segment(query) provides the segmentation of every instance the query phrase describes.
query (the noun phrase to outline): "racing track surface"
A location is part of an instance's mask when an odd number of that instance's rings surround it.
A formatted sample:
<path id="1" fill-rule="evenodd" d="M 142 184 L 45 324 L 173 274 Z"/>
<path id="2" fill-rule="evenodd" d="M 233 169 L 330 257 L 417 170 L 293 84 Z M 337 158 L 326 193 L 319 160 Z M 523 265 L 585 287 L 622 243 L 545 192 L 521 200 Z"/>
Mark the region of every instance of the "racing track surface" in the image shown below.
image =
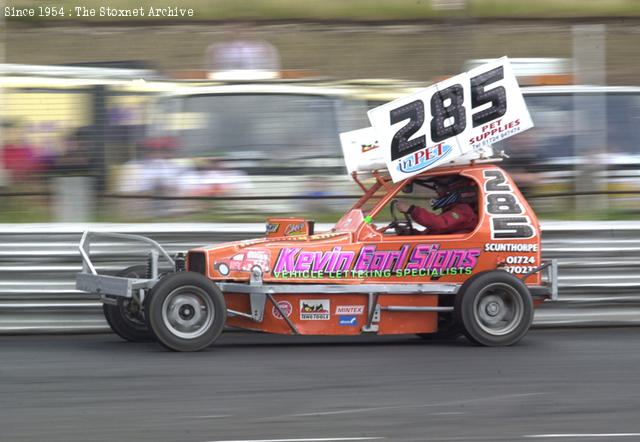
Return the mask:
<path id="1" fill-rule="evenodd" d="M 397 441 L 495 441 L 640 440 L 640 329 L 636 328 L 607 329 L 534 330 L 519 345 L 511 348 L 481 348 L 472 346 L 463 339 L 452 343 L 426 343 L 414 337 L 362 338 L 283 337 L 229 332 L 209 351 L 189 354 L 167 352 L 155 343 L 133 344 L 122 342 L 115 335 L 59 336 L 4 336 L 0 338 L 0 441 L 250 441 L 259 440 L 332 441 L 374 440 Z"/>

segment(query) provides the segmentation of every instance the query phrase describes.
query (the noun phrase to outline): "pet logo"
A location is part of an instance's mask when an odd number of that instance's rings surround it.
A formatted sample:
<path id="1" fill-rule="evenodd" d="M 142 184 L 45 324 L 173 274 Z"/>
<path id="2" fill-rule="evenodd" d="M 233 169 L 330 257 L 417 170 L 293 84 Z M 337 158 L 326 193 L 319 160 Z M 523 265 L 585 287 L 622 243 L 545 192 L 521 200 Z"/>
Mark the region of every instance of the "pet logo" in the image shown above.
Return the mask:
<path id="1" fill-rule="evenodd" d="M 400 172 L 407 173 L 412 173 L 421 170 L 446 157 L 450 153 L 452 152 L 452 146 L 447 144 L 440 143 L 440 144 L 422 149 L 403 158 L 402 158 L 397 167 Z"/>

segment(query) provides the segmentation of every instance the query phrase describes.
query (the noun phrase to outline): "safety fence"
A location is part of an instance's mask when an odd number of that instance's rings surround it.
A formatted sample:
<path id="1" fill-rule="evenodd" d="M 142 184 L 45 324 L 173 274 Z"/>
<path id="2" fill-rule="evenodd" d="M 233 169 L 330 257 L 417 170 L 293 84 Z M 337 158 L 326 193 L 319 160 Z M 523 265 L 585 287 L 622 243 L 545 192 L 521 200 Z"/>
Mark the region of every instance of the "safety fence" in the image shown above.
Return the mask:
<path id="1" fill-rule="evenodd" d="M 256 237 L 263 234 L 264 225 L 253 224 L 15 224 L 0 226 L 0 333 L 56 333 L 101 332 L 108 331 L 98 299 L 74 289 L 75 274 L 81 269 L 81 260 L 77 248 L 82 232 L 86 230 L 142 234 L 160 242 L 171 254 L 205 244 Z M 544 305 L 536 311 L 535 326 L 573 326 L 636 325 L 640 323 L 640 222 L 550 222 L 543 222 L 543 258 L 559 258 L 559 300 Z M 99 272 L 114 273 L 128 266 L 146 261 L 145 246 L 121 240 L 99 239 L 92 246 L 92 256 Z M 319 225 L 316 230 L 321 231 L 331 226 Z"/>

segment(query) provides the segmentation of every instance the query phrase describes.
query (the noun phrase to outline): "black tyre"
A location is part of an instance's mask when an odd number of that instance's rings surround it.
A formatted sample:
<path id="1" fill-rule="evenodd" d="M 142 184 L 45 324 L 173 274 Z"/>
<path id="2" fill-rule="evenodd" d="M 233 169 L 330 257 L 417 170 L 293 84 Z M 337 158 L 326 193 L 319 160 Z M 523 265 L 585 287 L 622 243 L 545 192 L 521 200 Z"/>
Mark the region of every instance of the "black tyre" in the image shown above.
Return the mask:
<path id="1" fill-rule="evenodd" d="M 222 332 L 226 319 L 226 307 L 223 295 L 219 288 L 202 274 L 191 272 L 180 272 L 165 276 L 156 284 L 146 301 L 147 323 L 159 342 L 166 347 L 175 351 L 199 351 L 213 344 Z"/>
<path id="2" fill-rule="evenodd" d="M 426 341 L 453 340 L 459 338 L 463 334 L 462 330 L 449 315 L 449 317 L 442 317 L 445 316 L 441 313 L 438 322 L 438 331 L 431 333 L 420 333 L 416 335 Z"/>
<path id="3" fill-rule="evenodd" d="M 531 296 L 526 285 L 513 275 L 503 271 L 489 271 L 475 276 L 465 283 L 456 297 L 454 314 L 457 322 L 468 339 L 477 344 L 487 346 L 508 346 L 514 344 L 524 337 L 531 325 L 533 318 L 533 304 Z"/>
<path id="4" fill-rule="evenodd" d="M 438 331 L 431 333 L 421 333 L 416 336 L 428 341 L 453 340 L 460 337 L 463 333 L 461 328 L 457 322 L 453 313 L 453 312 L 438 313 Z M 440 306 L 454 307 L 454 296 L 441 296 L 439 302 Z"/>
<path id="5" fill-rule="evenodd" d="M 104 303 L 103 308 L 104 316 L 112 331 L 124 339 L 131 342 L 147 342 L 153 340 L 153 336 L 146 323 L 143 306 L 130 299 L 119 297 L 117 299 L 117 305 L 113 305 Z M 145 278 L 148 268 L 144 265 L 137 265 L 125 269 L 117 273 L 116 276 L 135 278 Z"/>

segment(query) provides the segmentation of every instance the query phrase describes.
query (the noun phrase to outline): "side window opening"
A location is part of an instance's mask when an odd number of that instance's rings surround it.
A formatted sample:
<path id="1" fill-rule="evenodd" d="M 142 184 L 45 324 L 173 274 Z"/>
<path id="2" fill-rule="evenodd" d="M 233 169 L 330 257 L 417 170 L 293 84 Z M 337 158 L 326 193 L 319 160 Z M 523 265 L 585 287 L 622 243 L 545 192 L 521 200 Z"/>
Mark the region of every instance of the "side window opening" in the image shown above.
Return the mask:
<path id="1" fill-rule="evenodd" d="M 478 186 L 474 180 L 457 174 L 432 177 L 418 177 L 409 182 L 405 188 L 397 194 L 395 206 L 392 211 L 392 201 L 376 216 L 376 225 L 383 228 L 388 227 L 384 231 L 385 235 L 419 235 L 468 233 L 474 230 L 479 220 Z M 409 209 L 409 223 L 403 212 Z"/>

